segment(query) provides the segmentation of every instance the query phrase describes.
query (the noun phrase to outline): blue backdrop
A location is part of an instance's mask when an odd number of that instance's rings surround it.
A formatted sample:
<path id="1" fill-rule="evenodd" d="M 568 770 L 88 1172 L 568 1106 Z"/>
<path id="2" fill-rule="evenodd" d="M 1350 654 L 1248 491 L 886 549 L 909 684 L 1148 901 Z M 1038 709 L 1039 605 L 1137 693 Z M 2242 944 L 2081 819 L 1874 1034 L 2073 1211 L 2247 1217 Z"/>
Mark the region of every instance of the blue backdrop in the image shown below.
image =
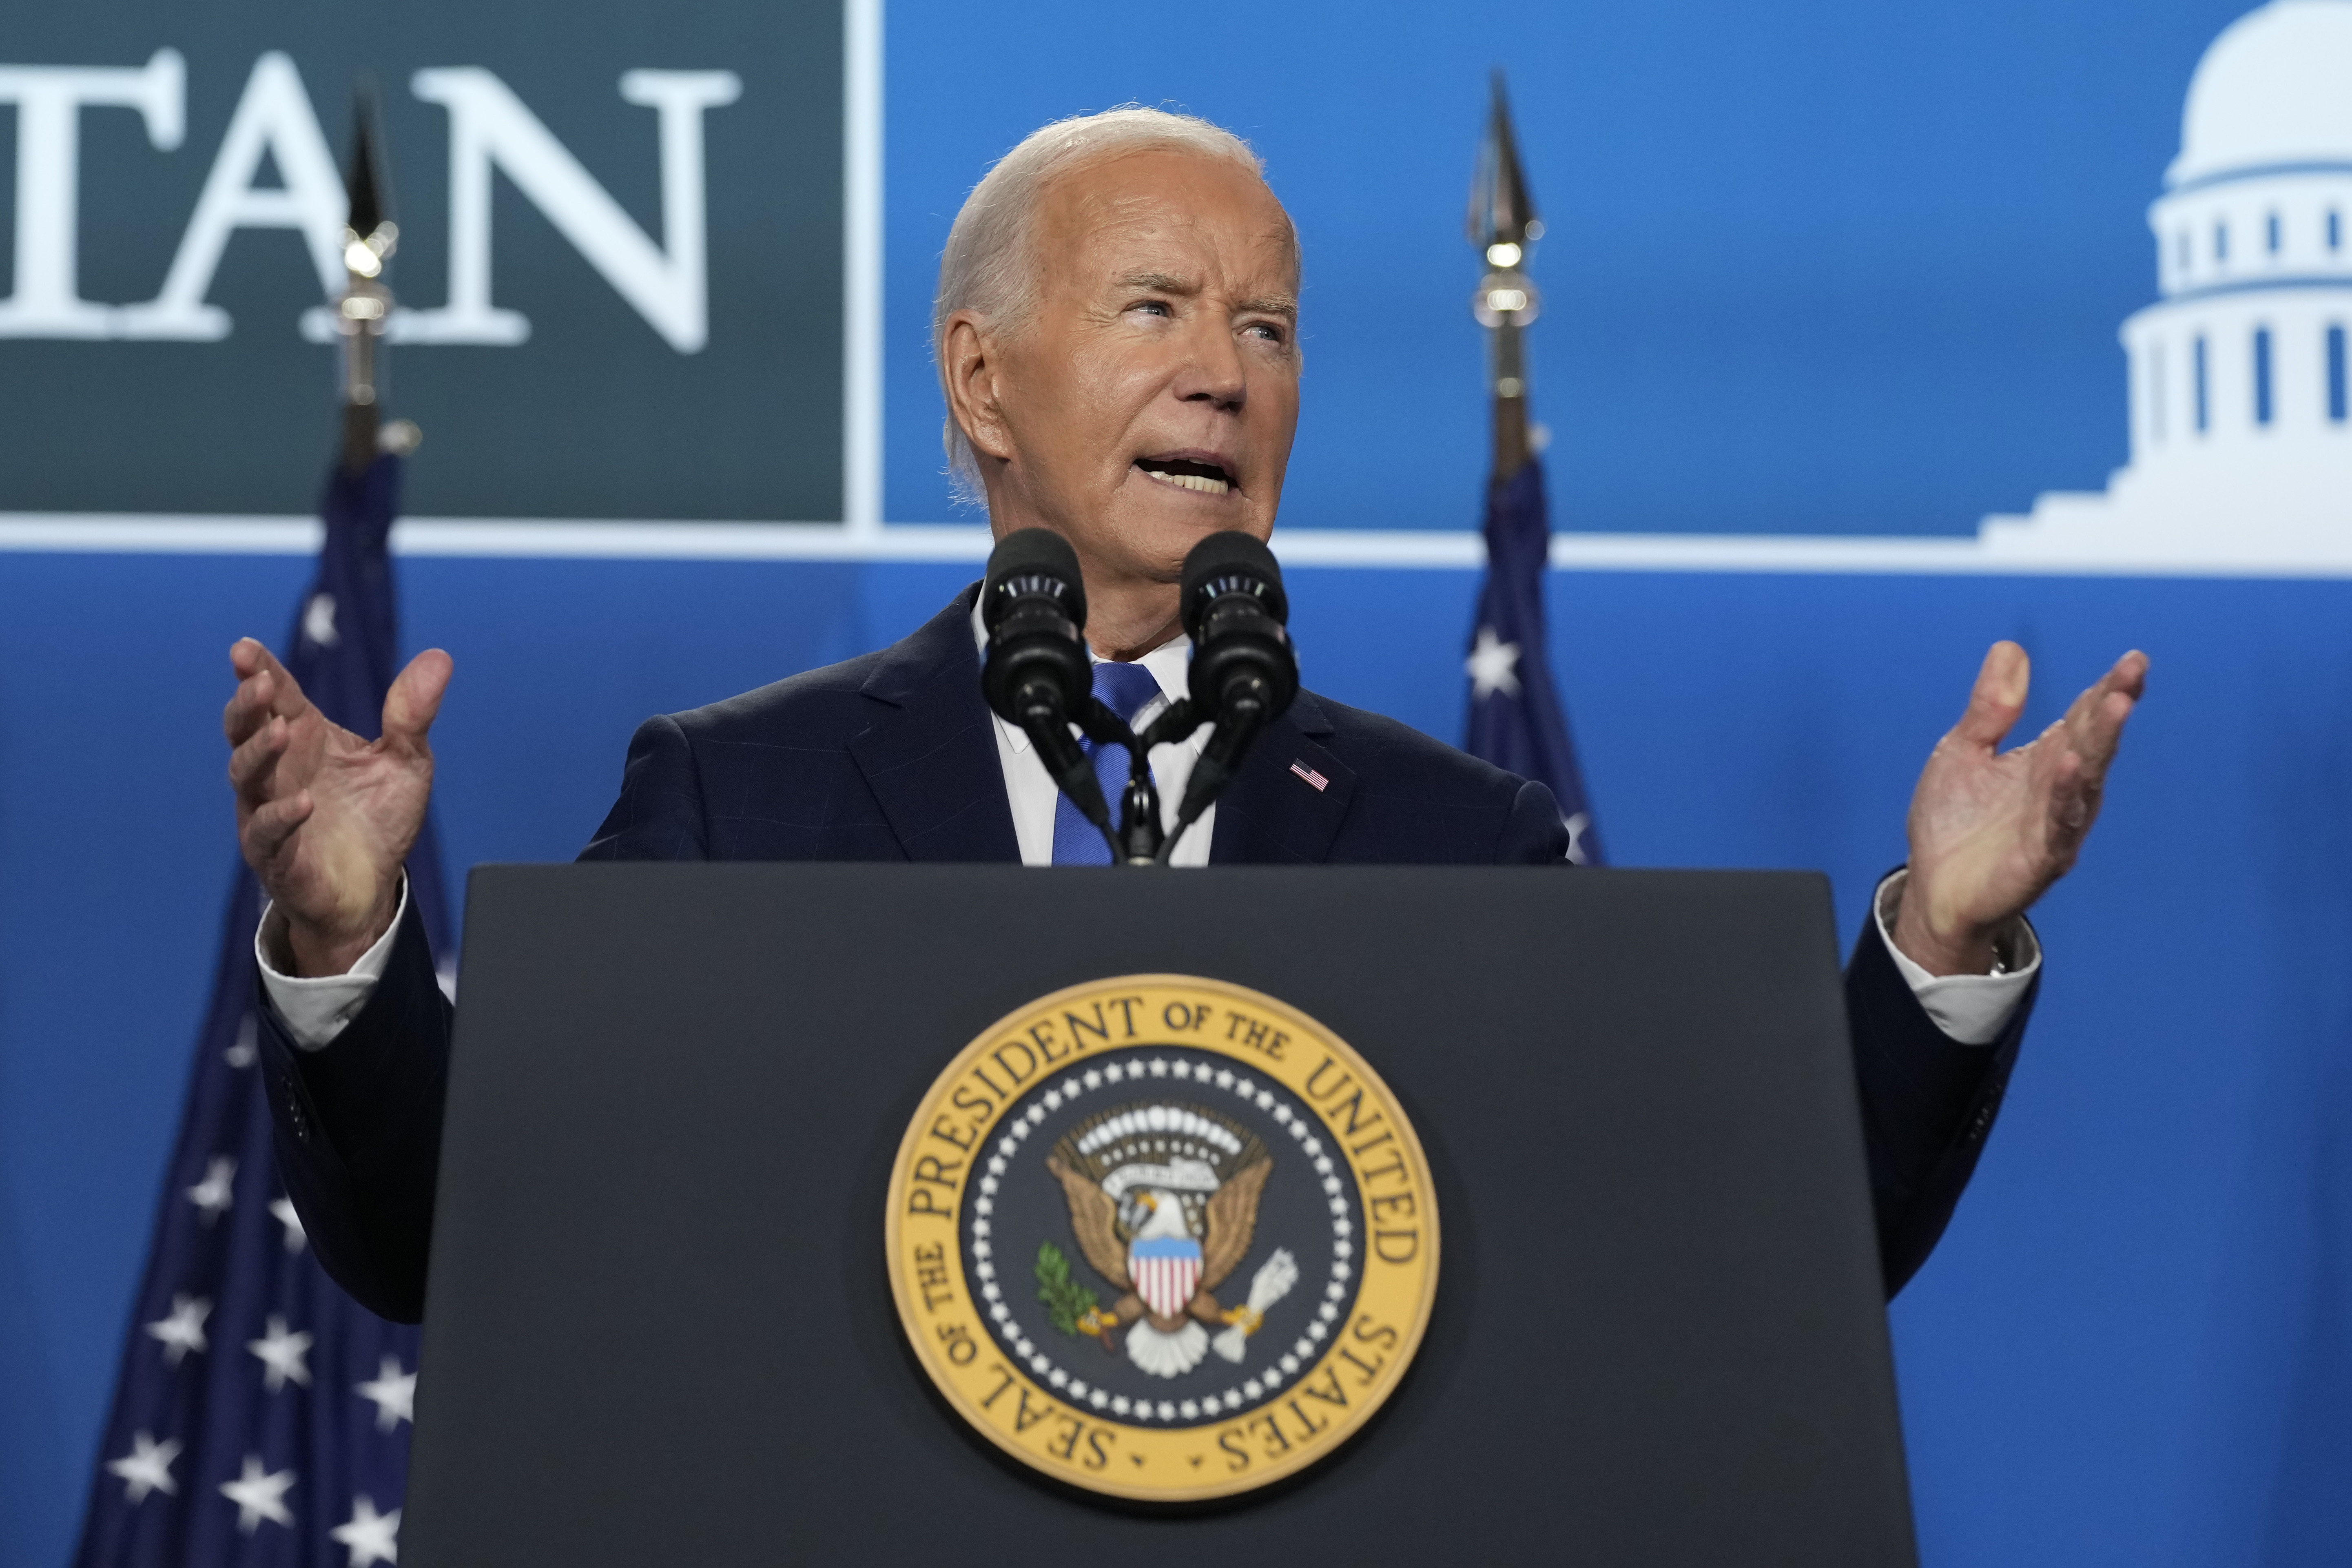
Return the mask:
<path id="1" fill-rule="evenodd" d="M 2095 488 L 2126 452 L 2117 322 L 2156 292 L 2144 210 L 2175 147 L 2188 74 L 2236 4 L 1808 4 L 1219 5 L 1145 19 L 1045 0 L 972 9 L 904 0 L 888 23 L 886 509 L 895 521 L 948 521 L 924 326 L 930 276 L 948 220 L 986 161 L 1042 119 L 1131 99 L 1187 104 L 1255 139 L 1307 244 L 1306 408 L 1285 527 L 1474 527 L 1486 442 L 1461 212 L 1488 64 L 1510 64 L 1529 174 L 1552 229 L 1534 265 L 1549 306 L 1530 343 L 1561 527 L 1813 533 L 1958 533 L 2050 488 Z M 1941 1251 L 1894 1310 L 1924 1550 L 1942 1565 L 2322 1563 L 2352 1558 L 2352 584 L 2316 581 L 1582 573 L 1554 574 L 1553 651 L 1600 815 L 1620 864 L 1825 867 L 1850 937 L 1872 879 L 1898 858 L 1909 784 L 1992 637 L 2016 637 L 2038 661 L 2032 729 L 2127 645 L 2149 649 L 2155 673 L 2084 862 L 2038 915 L 2052 957 L 2044 1002 L 1988 1159 Z M 60 1563 L 79 1514 L 186 1068 L 234 851 L 217 722 L 231 637 L 280 628 L 309 567 L 289 557 L 0 552 L 0 1563 Z M 451 860 L 568 858 L 603 815 L 635 722 L 877 645 L 911 628 L 971 574 L 958 566 L 410 559 L 401 570 L 409 644 L 451 648 L 458 679 L 436 736 Z M 1471 572 L 1299 568 L 1295 624 L 1309 683 L 1450 738 L 1459 733 Z"/>

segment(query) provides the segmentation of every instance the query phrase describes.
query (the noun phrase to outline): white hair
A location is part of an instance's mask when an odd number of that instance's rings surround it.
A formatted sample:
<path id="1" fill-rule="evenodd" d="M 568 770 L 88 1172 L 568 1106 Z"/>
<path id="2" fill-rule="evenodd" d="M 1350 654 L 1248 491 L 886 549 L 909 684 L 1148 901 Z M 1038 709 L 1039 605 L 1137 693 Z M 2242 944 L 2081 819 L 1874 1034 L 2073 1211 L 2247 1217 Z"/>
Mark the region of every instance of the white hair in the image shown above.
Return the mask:
<path id="1" fill-rule="evenodd" d="M 954 220 L 942 257 L 932 321 L 934 359 L 946 395 L 945 324 L 959 310 L 971 310 L 999 331 L 1017 329 L 1035 304 L 1040 279 L 1030 247 L 1034 216 L 1052 180 L 1121 154 L 1158 148 L 1180 149 L 1233 163 L 1263 181 L 1264 164 L 1243 138 L 1198 117 L 1130 104 L 1093 114 L 1071 117 L 1040 127 L 998 161 L 975 186 Z M 977 503 L 984 500 L 976 455 L 954 416 L 951 399 L 942 432 L 950 479 L 961 500 Z"/>

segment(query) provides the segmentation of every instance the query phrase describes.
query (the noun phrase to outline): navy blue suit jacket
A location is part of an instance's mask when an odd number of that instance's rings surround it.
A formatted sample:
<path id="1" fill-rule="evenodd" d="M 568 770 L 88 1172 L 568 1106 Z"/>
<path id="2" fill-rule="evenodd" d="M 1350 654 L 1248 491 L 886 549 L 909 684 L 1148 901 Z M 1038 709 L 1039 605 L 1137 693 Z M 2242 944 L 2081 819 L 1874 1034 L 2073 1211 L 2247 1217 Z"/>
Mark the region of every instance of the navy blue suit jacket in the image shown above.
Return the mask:
<path id="1" fill-rule="evenodd" d="M 581 858 L 1017 861 L 1020 854 L 969 619 L 976 584 L 911 637 L 883 651 L 790 679 L 698 710 L 647 720 L 631 742 L 620 797 Z M 260 1037 L 281 1173 L 323 1266 L 362 1305 L 396 1321 L 421 1319 L 452 1018 L 412 907 L 372 998 L 326 1050 L 297 1051 L 264 995 Z M 1306 692 L 1258 742 L 1217 805 L 1211 859 L 1223 863 L 1562 864 L 1567 838 L 1550 794 L 1396 722 Z M 1918 1268 L 1945 1227 L 1990 1129 L 2022 1033 L 2032 996 L 1992 1046 L 1964 1047 L 1936 1029 L 1896 969 L 1870 921 L 1847 971 L 1846 986 L 1884 1270 L 1890 1294 Z M 1290 774 L 1296 760 L 1329 781 L 1319 792 Z"/>

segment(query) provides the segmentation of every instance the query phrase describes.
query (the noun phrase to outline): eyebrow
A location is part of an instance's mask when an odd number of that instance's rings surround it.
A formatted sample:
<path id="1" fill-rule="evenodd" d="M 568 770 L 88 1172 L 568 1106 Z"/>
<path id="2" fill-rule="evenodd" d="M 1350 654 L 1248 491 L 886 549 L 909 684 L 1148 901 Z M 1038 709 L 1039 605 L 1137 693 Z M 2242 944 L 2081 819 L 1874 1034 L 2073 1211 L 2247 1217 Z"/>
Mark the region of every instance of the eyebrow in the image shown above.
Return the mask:
<path id="1" fill-rule="evenodd" d="M 1163 273 L 1138 273 L 1120 278 L 1118 284 L 1122 289 L 1138 289 L 1191 297 L 1200 293 L 1200 284 Z M 1295 297 L 1281 293 L 1241 301 L 1235 307 L 1236 313 L 1273 314 L 1295 321 L 1298 312 Z"/>

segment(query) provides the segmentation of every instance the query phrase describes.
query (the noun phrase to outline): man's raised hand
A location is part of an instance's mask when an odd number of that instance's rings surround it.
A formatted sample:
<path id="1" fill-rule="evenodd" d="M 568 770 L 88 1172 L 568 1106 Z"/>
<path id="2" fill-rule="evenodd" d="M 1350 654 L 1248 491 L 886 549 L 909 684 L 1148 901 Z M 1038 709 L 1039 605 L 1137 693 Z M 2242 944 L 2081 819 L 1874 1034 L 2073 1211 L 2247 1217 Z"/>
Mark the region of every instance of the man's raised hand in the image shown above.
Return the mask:
<path id="1" fill-rule="evenodd" d="M 223 713 L 242 852 L 266 892 L 285 916 L 294 973 L 310 976 L 343 973 L 388 928 L 396 907 L 401 868 L 423 825 L 435 764 L 426 737 L 454 667 L 438 648 L 420 653 L 394 680 L 382 712 L 382 739 L 371 742 L 325 719 L 278 660 L 260 642 L 246 637 L 229 650 L 239 684 Z"/>
<path id="2" fill-rule="evenodd" d="M 1935 974 L 1987 973 L 1993 965 L 1995 936 L 2072 867 L 2100 806 L 2105 773 L 2144 686 L 2149 661 L 2138 651 L 2126 653 L 2057 721 L 2029 744 L 2000 753 L 2000 743 L 2024 709 L 2030 677 L 2029 658 L 2020 646 L 2003 640 L 1988 651 L 1962 719 L 1935 747 L 1915 791 L 1908 819 L 1910 872 L 1893 933 L 1896 947 Z"/>

